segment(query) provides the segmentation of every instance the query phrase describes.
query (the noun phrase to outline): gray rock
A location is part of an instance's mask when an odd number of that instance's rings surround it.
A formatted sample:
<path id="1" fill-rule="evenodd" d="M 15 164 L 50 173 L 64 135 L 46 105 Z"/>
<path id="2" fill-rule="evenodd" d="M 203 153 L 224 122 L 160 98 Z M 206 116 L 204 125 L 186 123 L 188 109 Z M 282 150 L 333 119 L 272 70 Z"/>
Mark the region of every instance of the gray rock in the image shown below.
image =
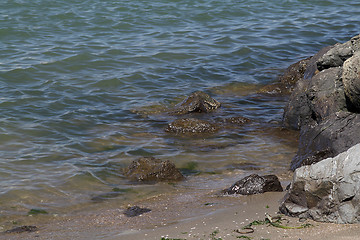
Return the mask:
<path id="1" fill-rule="evenodd" d="M 311 218 L 316 221 L 339 223 L 360 223 L 360 144 L 358 144 L 333 158 L 328 158 L 313 165 L 300 167 L 295 171 L 291 186 L 288 192 L 285 196 L 280 207 L 281 212 L 291 216 Z"/>
<path id="2" fill-rule="evenodd" d="M 298 130 L 303 126 L 318 123 L 331 114 L 341 110 L 346 109 L 346 100 L 341 79 L 342 69 L 338 67 L 336 68 L 327 69 L 317 74 L 312 78 L 298 82 L 297 86 L 290 97 L 284 112 L 283 121 L 284 125 L 289 128 Z"/>
<path id="3" fill-rule="evenodd" d="M 314 121 L 312 118 L 312 113 L 310 105 L 310 101 L 306 93 L 310 80 L 304 80 L 298 82 L 294 90 L 291 95 L 287 104 L 285 107 L 283 117 L 283 125 L 288 128 L 298 130 L 303 126 L 308 124 Z"/>
<path id="4" fill-rule="evenodd" d="M 360 51 L 356 53 L 350 58 L 344 62 L 343 67 L 343 71 L 342 76 L 345 92 L 345 93 L 351 104 L 353 109 L 350 109 L 354 111 L 360 112 Z"/>
<path id="5" fill-rule="evenodd" d="M 321 71 L 328 68 L 342 66 L 344 62 L 345 61 L 349 58 L 352 57 L 355 52 L 360 50 L 360 35 L 358 35 L 354 37 L 349 41 L 342 44 L 335 44 L 333 48 L 332 48 L 320 58 L 317 62 L 317 67 L 319 71 Z"/>
<path id="6" fill-rule="evenodd" d="M 342 68 L 338 67 L 333 68 L 327 69 L 315 75 L 309 82 L 308 86 L 306 90 L 307 97 L 309 101 L 312 117 L 317 123 L 321 122 L 325 118 L 330 115 L 341 110 L 346 110 L 346 100 L 342 80 L 341 81 Z"/>
<path id="7" fill-rule="evenodd" d="M 234 184 L 229 188 L 224 190 L 223 191 L 224 194 L 236 194 L 249 195 L 262 193 L 267 192 L 282 192 L 283 190 L 282 186 L 278 179 L 276 175 L 270 175 L 260 176 L 256 174 L 252 174 L 240 180 Z"/>
<path id="8" fill-rule="evenodd" d="M 181 173 L 175 166 L 174 164 L 167 160 L 156 159 L 152 157 L 143 157 L 139 159 L 132 162 L 129 167 L 125 170 L 125 174 L 129 179 L 133 181 L 146 182 L 171 181 L 179 181 L 184 179 L 184 177 Z"/>
<path id="9" fill-rule="evenodd" d="M 342 152 L 346 151 L 347 149 L 360 142 L 360 114 L 352 113 L 345 111 L 340 111 L 330 115 L 318 124 L 303 126 L 300 132 L 299 145 L 297 154 L 292 160 L 290 168 L 294 170 L 298 167 L 315 163 L 329 157 L 333 157 Z"/>

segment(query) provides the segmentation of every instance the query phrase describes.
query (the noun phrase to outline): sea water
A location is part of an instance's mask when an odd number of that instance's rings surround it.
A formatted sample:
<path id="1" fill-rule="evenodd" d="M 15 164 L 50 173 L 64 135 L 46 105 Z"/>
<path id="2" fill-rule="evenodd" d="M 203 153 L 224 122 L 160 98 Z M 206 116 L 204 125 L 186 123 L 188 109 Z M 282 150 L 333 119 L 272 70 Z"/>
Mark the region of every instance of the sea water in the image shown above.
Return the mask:
<path id="1" fill-rule="evenodd" d="M 259 0 L 156 0 L 150 1 L 80 0 L 2 0 L 0 11 L 0 217 L 27 214 L 30 209 L 42 209 L 50 213 L 68 214 L 76 209 L 105 208 L 107 201 L 117 201 L 120 205 L 158 193 L 175 191 L 172 184 L 133 184 L 123 174 L 122 169 L 139 157 L 150 156 L 173 161 L 189 180 L 178 184 L 177 188 L 222 188 L 214 176 L 224 179 L 233 173 L 238 177 L 251 173 L 274 173 L 287 170 L 296 150 L 296 133 L 283 133 L 280 129 L 282 113 L 287 98 L 256 94 L 256 88 L 274 81 L 288 65 L 313 54 L 324 46 L 344 41 L 359 33 L 360 5 L 357 1 Z M 228 117 L 242 116 L 252 120 L 249 124 L 230 130 L 224 129 L 215 134 L 206 136 L 175 136 L 163 130 L 175 117 L 162 113 L 159 109 L 170 108 L 197 90 L 206 92 L 222 103 L 221 109 L 200 118 L 218 122 Z"/>

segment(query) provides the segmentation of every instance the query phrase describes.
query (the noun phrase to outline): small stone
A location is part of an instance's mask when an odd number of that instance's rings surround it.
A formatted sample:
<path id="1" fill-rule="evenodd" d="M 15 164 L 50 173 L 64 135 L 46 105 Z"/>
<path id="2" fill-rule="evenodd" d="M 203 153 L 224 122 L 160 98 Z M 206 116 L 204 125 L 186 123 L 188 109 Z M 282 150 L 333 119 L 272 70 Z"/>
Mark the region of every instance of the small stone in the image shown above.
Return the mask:
<path id="1" fill-rule="evenodd" d="M 152 210 L 147 208 L 142 208 L 138 206 L 132 206 L 134 207 L 130 207 L 123 212 L 125 216 L 130 217 L 135 217 L 140 215 L 144 213 L 150 212 Z"/>

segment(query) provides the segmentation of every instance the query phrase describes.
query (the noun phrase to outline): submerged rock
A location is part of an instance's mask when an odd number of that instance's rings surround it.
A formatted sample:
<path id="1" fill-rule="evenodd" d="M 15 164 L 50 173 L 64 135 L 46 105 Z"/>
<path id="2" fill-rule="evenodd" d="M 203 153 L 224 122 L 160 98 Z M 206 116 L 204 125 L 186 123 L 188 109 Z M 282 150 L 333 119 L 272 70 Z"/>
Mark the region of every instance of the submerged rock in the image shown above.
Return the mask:
<path id="1" fill-rule="evenodd" d="M 181 173 L 175 166 L 174 164 L 167 160 L 156 159 L 153 157 L 142 157 L 132 162 L 125 172 L 126 176 L 133 181 L 146 182 L 170 181 L 179 181 L 184 179 L 184 177 Z"/>
<path id="2" fill-rule="evenodd" d="M 12 229 L 6 231 L 3 233 L 17 233 L 30 232 L 34 232 L 38 230 L 38 227 L 34 226 L 19 226 L 21 227 L 16 227 Z"/>
<path id="3" fill-rule="evenodd" d="M 232 117 L 224 119 L 225 128 L 226 127 L 234 127 L 243 125 L 247 123 L 251 122 L 251 120 L 247 118 L 243 117 Z"/>
<path id="4" fill-rule="evenodd" d="M 360 144 L 358 144 L 333 158 L 328 158 L 315 164 L 308 166 L 304 166 L 296 169 L 289 191 L 285 196 L 280 207 L 280 211 L 285 214 L 292 216 L 310 218 L 316 221 L 339 223 L 360 223 Z"/>
<path id="5" fill-rule="evenodd" d="M 221 105 L 218 101 L 211 97 L 207 94 L 201 91 L 197 91 L 193 93 L 189 96 L 189 97 L 177 106 L 176 105 L 175 109 L 169 111 L 170 114 L 179 115 L 186 114 L 194 112 L 203 112 L 207 113 L 213 111 L 221 106 Z"/>
<path id="6" fill-rule="evenodd" d="M 209 133 L 211 134 L 217 132 L 220 128 L 216 125 L 207 121 L 193 118 L 186 118 L 184 119 L 180 119 L 176 120 L 169 124 L 165 130 L 166 132 L 170 132 L 178 134 L 198 134 Z"/>
<path id="7" fill-rule="evenodd" d="M 283 189 L 280 182 L 277 177 L 278 176 L 273 175 L 270 175 L 260 176 L 256 174 L 252 174 L 240 180 L 234 184 L 229 188 L 224 190 L 223 191 L 224 194 L 236 194 L 249 195 L 262 193 L 267 192 L 281 192 L 284 190 Z"/>
<path id="8" fill-rule="evenodd" d="M 132 206 L 134 207 L 130 207 L 123 212 L 125 216 L 130 217 L 135 217 L 151 211 L 151 209 L 145 208 L 141 208 L 138 206 Z"/>

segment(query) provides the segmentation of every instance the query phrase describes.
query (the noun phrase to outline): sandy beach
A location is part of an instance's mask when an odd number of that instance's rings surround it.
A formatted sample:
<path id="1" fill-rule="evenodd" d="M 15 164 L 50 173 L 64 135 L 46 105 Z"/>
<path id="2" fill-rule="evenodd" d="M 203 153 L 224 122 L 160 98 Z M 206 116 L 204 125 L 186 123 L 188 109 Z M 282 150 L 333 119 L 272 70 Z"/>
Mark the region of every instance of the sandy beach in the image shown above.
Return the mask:
<path id="1" fill-rule="evenodd" d="M 350 225 L 342 225 L 314 222 L 310 220 L 303 220 L 282 216 L 281 224 L 290 227 L 299 227 L 305 224 L 309 227 L 298 229 L 282 229 L 269 224 L 253 225 L 251 230 L 244 230 L 243 227 L 254 221 L 263 221 L 267 215 L 275 219 L 278 214 L 279 201 L 285 193 L 268 193 L 249 196 L 224 196 L 219 193 L 219 189 L 213 190 L 205 189 L 201 191 L 195 190 L 179 191 L 173 194 L 162 194 L 134 203 L 134 205 L 151 209 L 151 211 L 135 217 L 126 217 L 123 213 L 127 206 L 115 206 L 109 203 L 109 208 L 86 213 L 75 213 L 64 216 L 51 216 L 41 215 L 34 217 L 27 217 L 20 221 L 26 225 L 36 225 L 39 229 L 34 232 L 4 234 L 0 235 L 0 239 L 111 239 L 131 240 L 152 239 L 156 240 L 165 239 L 254 239 L 284 239 L 305 240 L 360 239 L 360 225 L 356 224 Z M 282 181 L 284 186 L 288 181 Z M 289 176 L 289 172 L 283 176 Z"/>

